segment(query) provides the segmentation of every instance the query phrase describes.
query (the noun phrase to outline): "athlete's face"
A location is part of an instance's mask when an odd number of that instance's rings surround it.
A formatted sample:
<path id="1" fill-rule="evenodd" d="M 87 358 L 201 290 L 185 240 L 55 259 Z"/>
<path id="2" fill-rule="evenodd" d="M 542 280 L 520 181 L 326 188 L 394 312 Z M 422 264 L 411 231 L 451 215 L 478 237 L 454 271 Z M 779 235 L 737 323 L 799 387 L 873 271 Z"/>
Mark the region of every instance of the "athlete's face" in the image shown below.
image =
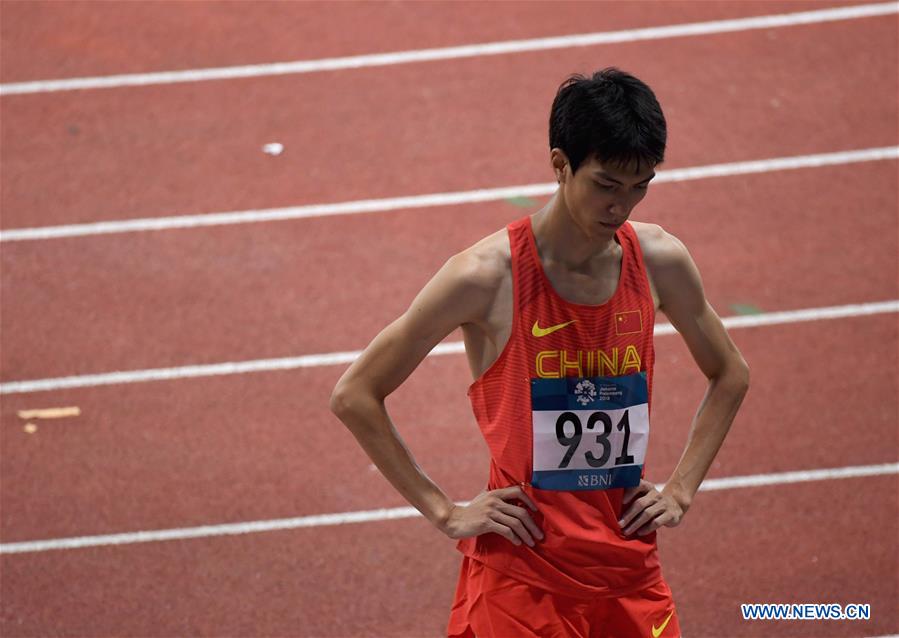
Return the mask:
<path id="1" fill-rule="evenodd" d="M 554 159 L 553 164 L 557 174 L 562 179 L 561 190 L 566 206 L 573 221 L 589 238 L 608 239 L 629 217 L 635 207 L 647 193 L 648 184 L 655 174 L 652 166 L 604 164 L 593 156 L 583 162 L 573 176 L 570 165 L 561 150 L 553 149 Z M 557 151 L 560 157 L 554 156 Z"/>

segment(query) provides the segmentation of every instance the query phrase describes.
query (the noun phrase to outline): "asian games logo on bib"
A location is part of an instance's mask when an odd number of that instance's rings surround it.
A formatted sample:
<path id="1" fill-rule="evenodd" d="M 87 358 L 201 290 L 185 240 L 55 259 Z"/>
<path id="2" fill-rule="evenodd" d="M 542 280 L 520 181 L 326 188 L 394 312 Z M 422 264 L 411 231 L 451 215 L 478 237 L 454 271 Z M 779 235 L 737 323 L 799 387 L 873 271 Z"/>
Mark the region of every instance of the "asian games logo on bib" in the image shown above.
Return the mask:
<path id="1" fill-rule="evenodd" d="M 595 385 L 587 379 L 582 379 L 576 386 L 574 392 L 576 399 L 581 405 L 585 406 L 595 400 L 597 393 Z"/>

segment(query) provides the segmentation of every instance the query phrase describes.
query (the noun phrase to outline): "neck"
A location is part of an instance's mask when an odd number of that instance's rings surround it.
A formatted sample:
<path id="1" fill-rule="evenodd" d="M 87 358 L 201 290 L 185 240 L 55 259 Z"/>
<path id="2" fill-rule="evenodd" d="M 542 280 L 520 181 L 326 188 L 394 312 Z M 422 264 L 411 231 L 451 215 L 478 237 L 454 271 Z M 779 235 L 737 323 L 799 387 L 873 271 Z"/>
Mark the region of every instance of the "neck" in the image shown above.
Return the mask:
<path id="1" fill-rule="evenodd" d="M 574 221 L 558 191 L 546 205 L 531 217 L 532 227 L 539 252 L 543 258 L 560 265 L 570 271 L 588 271 L 594 261 L 607 258 L 618 250 L 618 245 L 613 235 L 597 236 L 590 236 Z"/>

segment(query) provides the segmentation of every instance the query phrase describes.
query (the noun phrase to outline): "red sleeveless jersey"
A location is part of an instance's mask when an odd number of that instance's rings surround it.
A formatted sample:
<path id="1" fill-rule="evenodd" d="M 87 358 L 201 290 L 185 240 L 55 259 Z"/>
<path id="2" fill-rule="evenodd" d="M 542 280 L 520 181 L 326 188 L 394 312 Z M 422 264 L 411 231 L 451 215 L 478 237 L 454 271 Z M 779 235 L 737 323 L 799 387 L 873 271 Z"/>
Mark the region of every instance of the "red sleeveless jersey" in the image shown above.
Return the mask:
<path id="1" fill-rule="evenodd" d="M 470 387 L 468 393 L 476 418 L 491 454 L 488 490 L 521 484 L 540 512 L 529 511 L 545 537 L 531 548 L 524 544 L 517 546 L 495 532 L 459 540 L 457 550 L 493 568 L 542 589 L 582 598 L 625 595 L 656 583 L 662 577 L 654 534 L 624 538 L 617 522 L 622 514 L 623 489 L 541 489 L 534 486 L 534 438 L 532 420 L 532 382 L 545 383 L 543 379 L 563 379 L 549 383 L 574 383 L 584 378 L 642 376 L 646 402 L 650 405 L 654 355 L 653 341 L 654 307 L 639 241 L 632 226 L 627 222 L 616 231 L 615 238 L 622 248 L 621 275 L 612 297 L 601 306 L 569 303 L 556 292 L 542 268 L 531 225 L 530 215 L 508 225 L 514 301 L 511 335 L 499 357 Z M 596 430 L 585 430 L 579 446 L 595 439 Z M 643 467 L 631 466 L 631 481 L 639 480 Z M 645 429 L 648 437 L 648 404 Z"/>

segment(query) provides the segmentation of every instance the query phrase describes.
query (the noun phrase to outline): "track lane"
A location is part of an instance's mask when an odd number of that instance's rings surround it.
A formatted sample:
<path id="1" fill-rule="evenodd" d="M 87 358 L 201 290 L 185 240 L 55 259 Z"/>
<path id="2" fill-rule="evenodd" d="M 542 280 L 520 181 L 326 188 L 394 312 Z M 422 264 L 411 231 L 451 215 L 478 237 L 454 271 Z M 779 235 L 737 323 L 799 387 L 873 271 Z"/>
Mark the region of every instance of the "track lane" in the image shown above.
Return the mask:
<path id="1" fill-rule="evenodd" d="M 896 633 L 899 623 L 894 604 L 899 588 L 890 568 L 899 557 L 894 539 L 899 531 L 899 508 L 894 500 L 884 499 L 884 494 L 895 494 L 899 484 L 895 476 L 868 481 L 864 479 L 790 486 L 767 491 L 762 488 L 729 493 L 704 494 L 687 515 L 681 528 L 662 535 L 660 541 L 663 568 L 677 599 L 684 637 L 775 638 L 826 638 L 832 636 L 873 636 Z M 740 602 L 870 602 L 872 615 L 869 622 L 830 621 L 748 622 L 740 619 Z"/>
<path id="2" fill-rule="evenodd" d="M 22 636 L 55 634 L 203 635 L 438 636 L 444 630 L 460 561 L 452 543 L 420 518 L 360 526 L 350 525 L 331 528 L 326 536 L 313 529 L 268 534 L 0 557 L 4 576 L 0 589 L 0 630 Z M 869 636 L 897 632 L 899 623 L 895 615 L 896 584 L 885 571 L 896 562 L 897 507 L 892 500 L 885 507 L 880 494 L 897 488 L 895 476 L 792 485 L 789 489 L 761 488 L 704 494 L 679 527 L 659 533 L 663 570 L 674 592 L 685 637 L 710 638 Z M 866 622 L 746 622 L 739 619 L 740 602 L 870 602 L 873 618 Z M 80 605 L 70 604 L 71 589 L 77 589 Z M 734 562 L 740 556 L 752 556 L 752 561 Z M 859 531 L 858 520 L 865 520 L 865 531 Z M 377 592 L 398 592 L 403 595 L 381 595 Z"/>
<path id="3" fill-rule="evenodd" d="M 327 411 L 327 396 L 344 367 L 95 388 L 47 393 L 44 405 L 80 405 L 81 418 L 39 423 L 38 433 L 27 435 L 14 411 L 35 406 L 32 395 L 10 396 L 2 404 L 0 498 L 6 504 L 0 536 L 10 542 L 269 519 L 408 505 L 371 465 L 349 432 Z M 895 314 L 736 330 L 731 335 L 752 367 L 754 382 L 734 427 L 708 475 L 712 478 L 774 472 L 895 462 L 897 402 L 891 393 L 895 378 L 867 372 L 895 369 L 897 362 L 888 358 L 899 343 Z M 428 358 L 387 401 L 387 407 L 420 466 L 455 500 L 468 500 L 485 486 L 489 457 L 464 393 L 471 378 L 463 356 Z M 681 454 L 691 422 L 706 385 L 678 336 L 659 338 L 647 478 L 664 483 Z M 823 362 L 811 363 L 821 351 L 829 354 Z"/>
<path id="4" fill-rule="evenodd" d="M 518 208 L 502 201 L 474 205 L 243 226 L 10 243 L 0 251 L 0 284 L 5 306 L 0 321 L 3 343 L 0 359 L 3 381 L 264 358 L 359 349 L 402 312 L 446 258 L 539 206 Z M 684 241 L 703 274 L 707 296 L 721 315 L 734 314 L 737 303 L 770 311 L 899 298 L 895 277 L 897 248 L 896 191 L 869 186 L 895 180 L 896 161 L 888 161 L 654 186 L 633 219 L 657 222 Z M 28 334 L 28 338 L 8 339 L 11 334 Z"/>
<path id="5" fill-rule="evenodd" d="M 5 185 L 0 197 L 4 229 L 173 214 L 213 212 L 450 191 L 544 181 L 547 175 L 546 118 L 555 89 L 567 73 L 613 63 L 642 76 L 658 93 L 671 125 L 668 163 L 671 167 L 890 145 L 898 141 L 895 20 L 885 17 L 839 23 L 558 51 L 319 74 L 60 94 L 9 96 L 0 101 Z M 262 143 L 283 142 L 286 151 L 276 159 L 261 152 Z M 747 71 L 743 51 L 753 51 L 753 64 Z"/>
<path id="6" fill-rule="evenodd" d="M 164 8 L 153 3 L 125 6 L 111 5 L 101 13 L 89 2 L 68 2 L 50 6 L 10 1 L 3 4 L 4 21 L 0 25 L 0 76 L 4 83 L 54 78 L 103 75 L 238 65 L 428 48 L 581 33 L 584 29 L 615 30 L 783 13 L 866 4 L 865 0 L 830 1 L 817 3 L 772 1 L 764 3 L 710 2 L 647 2 L 640 5 L 620 4 L 613 7 L 571 2 L 529 2 L 515 7 L 514 11 L 500 4 L 462 5 L 451 3 L 423 3 L 315 2 L 293 3 L 253 3 L 181 4 Z M 67 25 L 62 35 L 58 25 Z"/>

